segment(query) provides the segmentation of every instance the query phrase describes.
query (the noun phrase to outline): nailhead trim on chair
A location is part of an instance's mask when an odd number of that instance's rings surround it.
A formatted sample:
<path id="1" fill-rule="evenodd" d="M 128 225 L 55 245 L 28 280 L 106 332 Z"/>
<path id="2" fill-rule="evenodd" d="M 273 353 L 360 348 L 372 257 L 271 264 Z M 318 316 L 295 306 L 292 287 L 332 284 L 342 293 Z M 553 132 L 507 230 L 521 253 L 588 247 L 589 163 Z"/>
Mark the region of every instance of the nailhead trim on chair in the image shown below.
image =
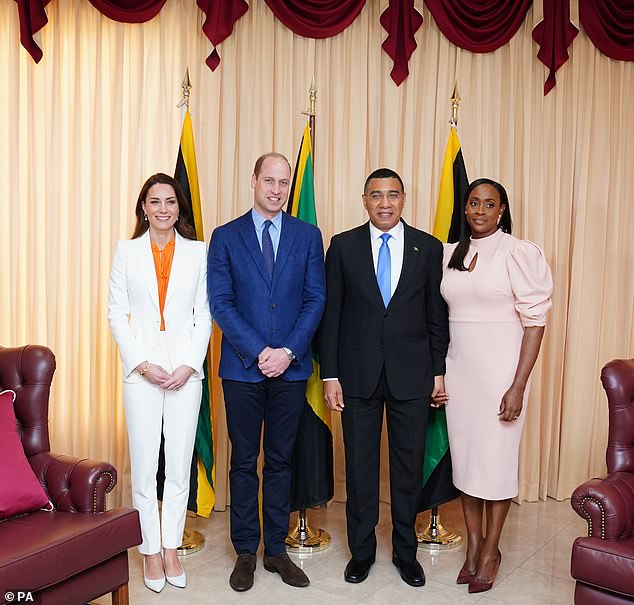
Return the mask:
<path id="1" fill-rule="evenodd" d="M 97 491 L 100 483 L 105 474 L 108 476 L 110 480 L 109 484 L 105 491 L 106 494 L 110 492 L 114 487 L 116 483 L 114 477 L 112 473 L 108 471 L 103 471 L 100 476 L 95 483 L 95 486 L 93 490 L 93 512 L 96 513 L 98 512 L 97 507 Z M 105 496 L 104 498 L 104 508 L 105 506 Z"/>
<path id="2" fill-rule="evenodd" d="M 579 507 L 583 515 L 586 519 L 588 524 L 588 536 L 592 536 L 592 532 L 593 528 L 592 523 L 592 519 L 589 513 L 585 510 L 584 506 L 585 502 L 589 500 L 593 502 L 597 505 L 600 510 L 601 514 L 601 539 L 605 539 L 605 511 L 600 501 L 595 498 L 589 496 L 585 496 L 580 502 Z"/>

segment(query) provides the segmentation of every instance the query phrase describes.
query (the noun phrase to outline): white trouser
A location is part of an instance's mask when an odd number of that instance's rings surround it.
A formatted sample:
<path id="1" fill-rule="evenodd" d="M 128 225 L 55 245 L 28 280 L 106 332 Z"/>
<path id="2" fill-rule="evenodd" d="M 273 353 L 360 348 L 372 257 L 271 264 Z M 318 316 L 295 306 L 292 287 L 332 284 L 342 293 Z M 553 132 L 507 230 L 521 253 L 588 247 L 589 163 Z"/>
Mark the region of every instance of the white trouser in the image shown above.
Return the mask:
<path id="1" fill-rule="evenodd" d="M 124 383 L 123 394 L 130 453 L 133 506 L 139 511 L 143 542 L 138 549 L 143 554 L 154 554 L 160 552 L 161 545 L 165 548 L 178 548 L 181 544 L 185 520 L 190 481 L 190 471 L 203 383 L 199 380 L 190 380 L 177 391 L 167 391 L 147 381 L 135 383 Z M 165 481 L 162 505 L 162 529 L 159 520 L 156 478 L 161 437 L 163 431 L 165 442 Z M 159 364 L 168 371 L 172 371 L 163 337 L 151 363 Z"/>

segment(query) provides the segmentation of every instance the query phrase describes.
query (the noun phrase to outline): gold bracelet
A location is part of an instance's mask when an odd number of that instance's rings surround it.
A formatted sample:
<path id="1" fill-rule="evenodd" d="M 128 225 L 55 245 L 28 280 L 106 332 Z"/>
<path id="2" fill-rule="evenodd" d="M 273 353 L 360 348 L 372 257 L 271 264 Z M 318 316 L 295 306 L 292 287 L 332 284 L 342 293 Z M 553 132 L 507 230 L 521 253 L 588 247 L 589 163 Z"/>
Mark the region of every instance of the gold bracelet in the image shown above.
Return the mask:
<path id="1" fill-rule="evenodd" d="M 147 372 L 148 371 L 150 366 L 150 362 L 148 361 L 146 364 L 145 368 L 141 371 L 139 372 L 141 376 L 144 376 Z"/>

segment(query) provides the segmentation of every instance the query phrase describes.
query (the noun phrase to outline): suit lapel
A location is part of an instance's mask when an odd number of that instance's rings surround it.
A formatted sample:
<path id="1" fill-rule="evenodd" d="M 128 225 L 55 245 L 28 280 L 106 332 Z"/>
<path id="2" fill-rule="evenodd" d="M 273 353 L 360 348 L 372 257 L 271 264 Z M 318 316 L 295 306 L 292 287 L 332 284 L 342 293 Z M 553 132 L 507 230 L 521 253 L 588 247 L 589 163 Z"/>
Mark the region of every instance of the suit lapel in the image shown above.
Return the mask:
<path id="1" fill-rule="evenodd" d="M 416 245 L 414 234 L 412 229 L 403 221 L 404 227 L 404 236 L 403 263 L 397 287 L 390 301 L 390 305 L 401 296 L 403 292 L 413 277 L 418 259 L 423 252 L 420 245 Z"/>
<path id="2" fill-rule="evenodd" d="M 250 209 L 242 218 L 238 226 L 238 230 L 253 261 L 263 278 L 266 284 L 270 286 L 271 280 L 267 269 L 264 260 L 255 230 L 255 227 L 251 215 Z"/>
<path id="3" fill-rule="evenodd" d="M 137 259 L 141 274 L 151 299 L 157 311 L 159 310 L 158 291 L 158 287 L 156 277 L 156 273 L 151 248 L 151 244 L 148 230 L 140 237 L 136 241 L 137 245 L 136 250 Z"/>
<path id="4" fill-rule="evenodd" d="M 370 236 L 369 223 L 367 223 L 357 231 L 354 244 L 356 253 L 362 274 L 367 284 L 370 291 L 378 303 L 383 308 L 384 304 L 378 284 L 375 271 L 374 266 Z"/>
<path id="5" fill-rule="evenodd" d="M 288 258 L 297 234 L 297 226 L 294 222 L 290 220 L 287 214 L 283 211 L 282 216 L 281 231 L 272 279 L 272 288 L 274 288 L 282 273 L 285 264 Z"/>
<path id="6" fill-rule="evenodd" d="M 186 240 L 177 232 L 175 232 L 175 244 L 174 251 L 168 284 L 165 303 L 165 307 L 167 307 L 183 275 L 187 268 L 188 253 Z"/>

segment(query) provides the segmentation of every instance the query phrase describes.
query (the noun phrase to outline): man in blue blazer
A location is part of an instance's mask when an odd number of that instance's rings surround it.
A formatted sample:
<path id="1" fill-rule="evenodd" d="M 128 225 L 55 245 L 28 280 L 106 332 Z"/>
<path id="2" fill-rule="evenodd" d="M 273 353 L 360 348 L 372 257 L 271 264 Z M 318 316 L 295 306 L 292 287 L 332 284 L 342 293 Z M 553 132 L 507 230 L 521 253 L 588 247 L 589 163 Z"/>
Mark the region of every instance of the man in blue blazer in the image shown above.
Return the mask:
<path id="1" fill-rule="evenodd" d="M 308 586 L 309 579 L 287 556 L 284 541 L 289 527 L 291 476 L 291 457 L 305 398 L 306 381 L 313 371 L 310 345 L 321 318 L 325 303 L 325 275 L 323 245 L 320 230 L 281 211 L 289 195 L 291 169 L 288 160 L 280 154 L 268 153 L 257 159 L 251 181 L 254 192 L 254 205 L 250 212 L 213 231 L 208 254 L 208 292 L 212 315 L 223 333 L 219 374 L 222 379 L 229 438 L 232 445 L 230 477 L 231 501 L 231 538 L 238 557 L 229 581 L 233 590 L 244 591 L 252 587 L 260 536 L 257 463 L 263 424 L 264 434 L 263 504 L 262 509 L 265 552 L 263 564 L 267 571 L 280 573 L 283 581 L 294 586 Z"/>

